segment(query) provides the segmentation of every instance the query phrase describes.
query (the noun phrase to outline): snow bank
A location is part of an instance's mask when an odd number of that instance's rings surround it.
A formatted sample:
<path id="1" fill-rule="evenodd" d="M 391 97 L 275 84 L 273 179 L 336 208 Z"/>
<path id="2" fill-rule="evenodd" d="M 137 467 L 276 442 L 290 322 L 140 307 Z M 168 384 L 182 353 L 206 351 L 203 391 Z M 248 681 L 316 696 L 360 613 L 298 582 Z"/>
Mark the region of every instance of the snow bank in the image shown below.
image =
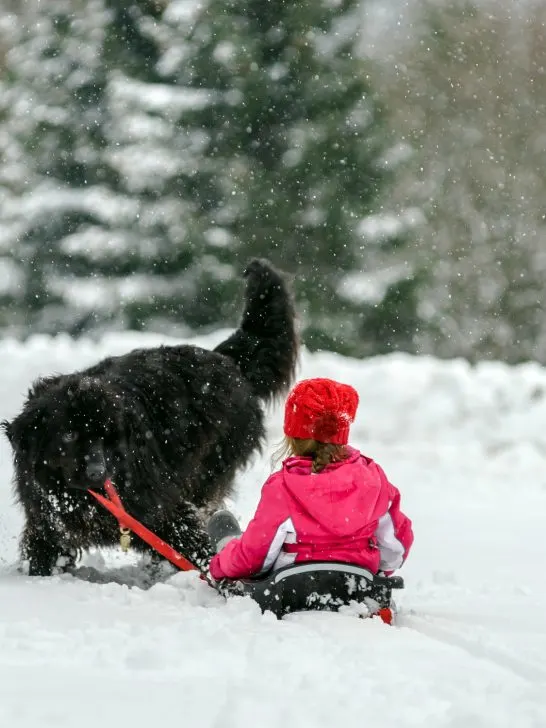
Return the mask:
<path id="1" fill-rule="evenodd" d="M 523 433 L 532 444 L 546 452 L 546 429 L 540 425 L 546 420 L 546 369 L 538 364 L 524 364 L 514 367 L 495 362 L 487 362 L 474 366 L 463 360 L 442 361 L 431 357 L 416 357 L 405 354 L 394 354 L 361 360 L 348 359 L 326 352 L 312 354 L 304 350 L 299 376 L 329 376 L 348 380 L 359 390 L 361 405 L 354 431 L 357 435 L 388 442 L 401 438 L 408 440 L 466 439 L 472 436 L 498 447 L 503 443 L 521 441 Z M 4 404 L 8 411 L 16 411 L 31 380 L 38 375 L 83 368 L 108 355 L 118 355 L 137 347 L 179 343 L 179 341 L 159 334 L 141 334 L 128 332 L 107 334 L 101 340 L 83 339 L 74 340 L 64 335 L 53 337 L 36 335 L 24 342 L 8 339 L 0 340 L 0 356 L 4 366 L 6 388 L 12 394 Z M 228 334 L 228 330 L 184 341 L 211 349 Z"/>

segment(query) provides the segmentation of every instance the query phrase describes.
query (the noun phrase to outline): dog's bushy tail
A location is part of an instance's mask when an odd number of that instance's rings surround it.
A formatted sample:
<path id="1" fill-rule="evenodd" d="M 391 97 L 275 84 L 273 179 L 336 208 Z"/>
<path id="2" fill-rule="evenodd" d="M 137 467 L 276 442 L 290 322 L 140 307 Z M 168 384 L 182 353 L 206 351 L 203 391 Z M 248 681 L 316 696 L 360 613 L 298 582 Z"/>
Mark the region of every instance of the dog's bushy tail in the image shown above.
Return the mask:
<path id="1" fill-rule="evenodd" d="M 216 347 L 215 351 L 231 358 L 236 361 L 246 379 L 251 383 L 256 394 L 265 402 L 269 401 L 286 392 L 294 380 L 299 347 L 299 342 L 296 330 L 296 316 L 292 292 L 285 277 L 265 259 L 252 259 L 247 266 L 244 273 L 246 281 L 245 307 L 239 327 L 231 336 Z"/>

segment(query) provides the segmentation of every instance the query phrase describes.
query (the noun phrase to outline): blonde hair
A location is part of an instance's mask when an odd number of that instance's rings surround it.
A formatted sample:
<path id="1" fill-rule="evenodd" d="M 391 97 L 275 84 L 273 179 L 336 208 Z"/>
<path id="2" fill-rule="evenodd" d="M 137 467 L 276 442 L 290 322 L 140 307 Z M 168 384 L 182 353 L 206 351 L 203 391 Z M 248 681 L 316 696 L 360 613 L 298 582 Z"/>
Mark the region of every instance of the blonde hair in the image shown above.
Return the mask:
<path id="1" fill-rule="evenodd" d="M 328 464 L 345 460 L 348 456 L 348 451 L 346 445 L 341 445 L 321 442 L 314 439 L 303 439 L 285 436 L 279 447 L 272 457 L 272 465 L 276 466 L 279 462 L 287 457 L 294 456 L 312 456 L 312 473 L 320 473 Z"/>

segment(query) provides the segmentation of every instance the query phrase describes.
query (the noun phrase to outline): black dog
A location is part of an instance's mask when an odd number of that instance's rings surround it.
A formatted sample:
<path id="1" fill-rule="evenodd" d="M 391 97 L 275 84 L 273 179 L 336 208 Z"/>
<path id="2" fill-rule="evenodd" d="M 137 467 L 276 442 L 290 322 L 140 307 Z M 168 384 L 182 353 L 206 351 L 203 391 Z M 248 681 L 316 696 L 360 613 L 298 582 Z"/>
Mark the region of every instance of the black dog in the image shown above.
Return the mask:
<path id="1" fill-rule="evenodd" d="M 293 381 L 298 351 L 293 300 L 285 278 L 266 261 L 252 260 L 246 270 L 246 303 L 239 329 L 212 351 L 187 345 L 139 349 L 122 356 L 108 358 L 83 371 L 40 379 L 34 383 L 20 414 L 11 422 L 1 423 L 13 448 L 16 495 L 27 517 L 20 544 L 21 556 L 31 575 L 50 575 L 57 567 L 74 566 L 77 552 L 90 548 L 119 544 L 119 527 L 115 518 L 100 506 L 85 489 L 101 488 L 107 476 L 113 480 L 127 511 L 201 568 L 208 564 L 211 548 L 202 517 L 217 507 L 232 491 L 235 473 L 261 448 L 265 434 L 263 406 L 284 392 Z M 150 548 L 133 536 L 133 546 L 144 553 Z"/>

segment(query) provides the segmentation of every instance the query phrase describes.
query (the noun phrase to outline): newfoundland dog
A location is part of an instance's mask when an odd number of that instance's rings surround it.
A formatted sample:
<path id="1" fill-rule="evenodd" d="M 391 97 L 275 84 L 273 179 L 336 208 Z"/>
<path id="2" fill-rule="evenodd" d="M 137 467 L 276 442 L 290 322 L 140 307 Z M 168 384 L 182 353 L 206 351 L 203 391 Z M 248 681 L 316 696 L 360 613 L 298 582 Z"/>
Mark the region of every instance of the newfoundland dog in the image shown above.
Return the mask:
<path id="1" fill-rule="evenodd" d="M 87 488 L 101 489 L 106 478 L 112 478 L 127 511 L 199 567 L 205 569 L 212 553 L 203 518 L 231 494 L 235 475 L 264 444 L 264 406 L 287 390 L 294 378 L 298 352 L 293 296 L 283 275 L 265 260 L 253 259 L 246 268 L 246 301 L 239 328 L 213 350 L 186 345 L 139 349 L 121 356 L 107 358 L 82 371 L 43 378 L 34 383 L 18 416 L 1 424 L 13 449 L 16 496 L 24 511 L 25 524 L 20 543 L 21 556 L 31 575 L 46 575 L 75 566 L 77 555 L 91 547 L 107 547 L 119 544 L 119 527 L 115 518 L 98 504 Z M 150 547 L 133 535 L 133 547 L 146 554 Z"/>

